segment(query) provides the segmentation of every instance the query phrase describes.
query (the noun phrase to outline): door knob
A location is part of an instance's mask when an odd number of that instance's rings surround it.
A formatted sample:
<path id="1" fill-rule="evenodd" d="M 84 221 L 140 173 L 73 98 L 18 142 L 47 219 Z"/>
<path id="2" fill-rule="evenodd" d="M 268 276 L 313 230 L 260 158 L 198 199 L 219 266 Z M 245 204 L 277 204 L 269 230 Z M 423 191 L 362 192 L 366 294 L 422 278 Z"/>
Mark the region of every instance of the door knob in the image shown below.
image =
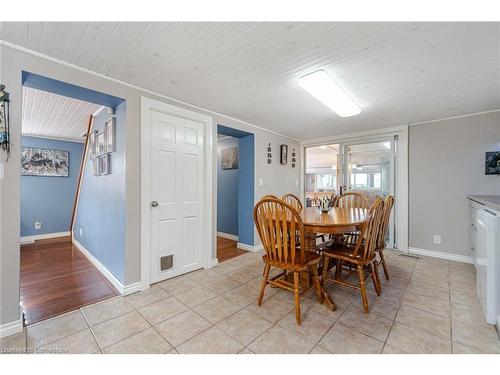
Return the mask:
<path id="1" fill-rule="evenodd" d="M 157 207 L 158 206 L 158 202 L 156 201 L 152 201 L 151 203 L 151 207 Z"/>

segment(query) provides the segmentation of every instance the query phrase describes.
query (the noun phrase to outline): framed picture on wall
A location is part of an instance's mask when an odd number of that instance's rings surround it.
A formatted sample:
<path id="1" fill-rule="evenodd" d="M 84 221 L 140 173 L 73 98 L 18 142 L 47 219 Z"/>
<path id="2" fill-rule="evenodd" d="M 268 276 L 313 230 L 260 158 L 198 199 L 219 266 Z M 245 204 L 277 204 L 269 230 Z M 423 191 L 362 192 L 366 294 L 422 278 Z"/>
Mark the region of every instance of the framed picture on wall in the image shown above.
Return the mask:
<path id="1" fill-rule="evenodd" d="M 90 132 L 89 137 L 88 145 L 89 149 L 89 154 L 90 160 L 95 160 L 96 156 L 96 133 L 95 131 L 91 133 Z"/>
<path id="2" fill-rule="evenodd" d="M 105 151 L 106 153 L 110 153 L 115 151 L 115 118 L 113 117 L 108 120 L 105 124 L 105 134 L 106 144 Z"/>
<path id="3" fill-rule="evenodd" d="M 110 173 L 110 155 L 108 154 L 104 154 L 106 155 L 103 155 L 98 158 L 99 162 L 99 175 L 106 175 Z"/>
<path id="4" fill-rule="evenodd" d="M 488 175 L 500 175 L 500 151 L 495 151 L 493 152 L 486 152 L 485 157 L 485 174 Z"/>
<path id="5" fill-rule="evenodd" d="M 221 153 L 221 166 L 223 170 L 236 169 L 238 169 L 238 148 L 234 147 L 236 148 L 233 148 L 223 149 Z"/>
<path id="6" fill-rule="evenodd" d="M 96 156 L 99 156 L 97 157 L 104 155 L 106 152 L 106 141 L 105 132 L 106 131 L 102 130 L 96 133 Z"/>
<path id="7" fill-rule="evenodd" d="M 287 164 L 288 146 L 284 144 L 283 143 L 280 147 L 280 162 L 282 165 L 286 165 Z"/>
<path id="8" fill-rule="evenodd" d="M 69 152 L 64 150 L 58 150 L 30 147 L 21 147 L 21 176 L 34 176 L 57 177 L 69 177 Z"/>
<path id="9" fill-rule="evenodd" d="M 93 160 L 93 175 L 95 176 L 99 176 L 99 160 L 96 156 Z"/>

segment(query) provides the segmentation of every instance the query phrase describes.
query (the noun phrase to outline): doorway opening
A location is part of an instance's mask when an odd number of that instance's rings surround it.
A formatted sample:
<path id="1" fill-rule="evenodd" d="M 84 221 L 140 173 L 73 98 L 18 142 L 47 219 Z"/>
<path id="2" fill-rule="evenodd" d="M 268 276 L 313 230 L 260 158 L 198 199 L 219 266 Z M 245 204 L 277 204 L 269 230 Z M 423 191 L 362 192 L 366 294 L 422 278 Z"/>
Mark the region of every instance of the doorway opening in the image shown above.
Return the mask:
<path id="1" fill-rule="evenodd" d="M 26 324 L 31 324 L 118 295 L 120 290 L 111 278 L 122 278 L 121 269 L 112 266 L 106 257 L 113 256 L 117 265 L 124 257 L 123 229 L 120 225 L 120 213 L 107 212 L 103 202 L 109 201 L 109 197 L 124 184 L 124 167 L 120 161 L 124 152 L 121 126 L 125 115 L 125 100 L 23 71 L 23 101 L 21 149 L 21 169 L 20 300 Z M 114 126 L 106 133 L 104 129 L 109 118 Z M 90 137 L 94 139 L 96 148 L 91 147 Z M 98 150 L 102 138 L 104 149 Z M 106 256 L 101 252 L 104 245 L 106 249 Z M 105 275 L 101 269 L 106 269 L 110 276 Z"/>
<path id="2" fill-rule="evenodd" d="M 254 234 L 253 215 L 254 193 L 254 134 L 224 126 L 218 124 L 217 129 L 217 254 L 218 262 L 222 262 L 243 254 L 254 249 Z"/>

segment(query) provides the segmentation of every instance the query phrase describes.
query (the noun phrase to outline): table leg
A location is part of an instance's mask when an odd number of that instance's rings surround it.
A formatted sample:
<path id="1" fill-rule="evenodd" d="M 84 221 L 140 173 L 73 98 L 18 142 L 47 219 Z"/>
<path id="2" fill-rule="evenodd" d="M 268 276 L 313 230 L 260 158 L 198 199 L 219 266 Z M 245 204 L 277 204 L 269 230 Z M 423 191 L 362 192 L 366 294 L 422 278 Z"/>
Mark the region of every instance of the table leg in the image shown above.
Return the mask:
<path id="1" fill-rule="evenodd" d="M 316 233 L 305 232 L 305 238 L 304 249 L 307 251 L 311 251 L 316 252 Z M 323 282 L 321 282 L 321 290 L 325 300 L 325 302 L 330 310 L 334 311 L 336 310 L 336 306 L 335 304 L 328 294 L 324 288 Z M 309 274 L 308 272 L 304 272 L 302 273 L 307 275 L 305 278 L 309 281 L 310 279 Z"/>

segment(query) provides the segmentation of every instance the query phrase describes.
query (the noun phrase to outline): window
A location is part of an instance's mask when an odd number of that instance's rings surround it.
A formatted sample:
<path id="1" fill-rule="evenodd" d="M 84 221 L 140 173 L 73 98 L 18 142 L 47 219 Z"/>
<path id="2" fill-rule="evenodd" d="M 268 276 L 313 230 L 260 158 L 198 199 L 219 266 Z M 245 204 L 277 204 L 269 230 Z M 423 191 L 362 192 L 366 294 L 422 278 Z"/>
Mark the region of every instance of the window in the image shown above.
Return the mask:
<path id="1" fill-rule="evenodd" d="M 322 190 L 328 190 L 335 189 L 336 187 L 336 176 L 332 174 L 318 174 L 317 177 L 317 189 Z"/>

